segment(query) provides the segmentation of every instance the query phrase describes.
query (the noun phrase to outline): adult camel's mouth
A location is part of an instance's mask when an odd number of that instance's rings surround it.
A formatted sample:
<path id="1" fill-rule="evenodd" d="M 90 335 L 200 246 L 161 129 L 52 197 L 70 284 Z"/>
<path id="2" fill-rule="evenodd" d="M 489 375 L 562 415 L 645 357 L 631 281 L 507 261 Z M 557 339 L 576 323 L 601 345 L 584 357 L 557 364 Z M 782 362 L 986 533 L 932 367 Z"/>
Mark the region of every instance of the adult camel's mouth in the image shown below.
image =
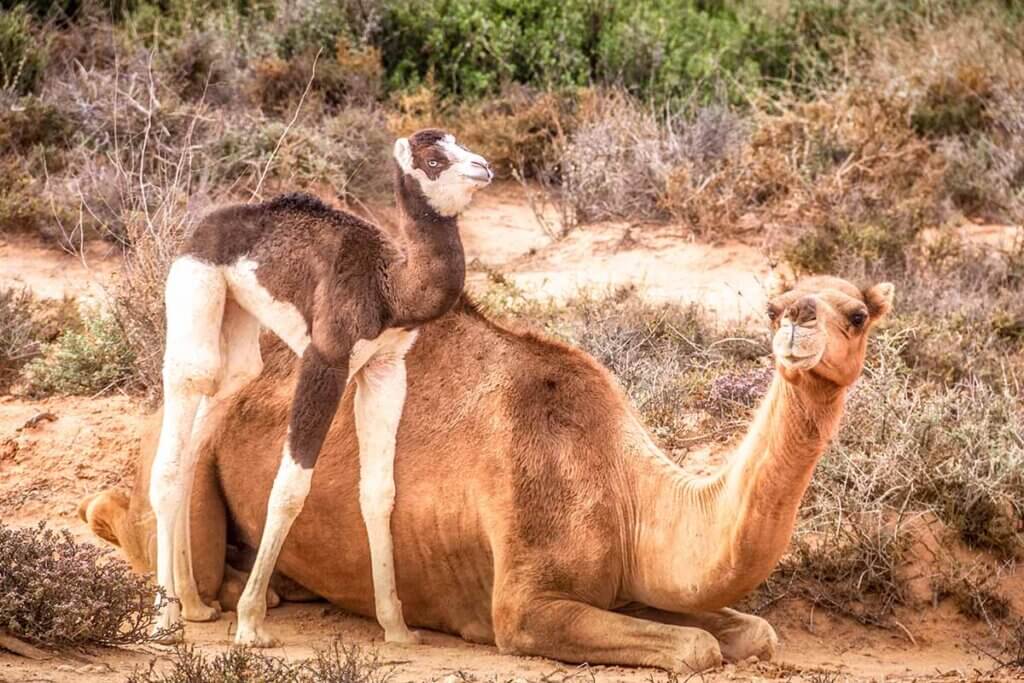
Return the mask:
<path id="1" fill-rule="evenodd" d="M 815 366 L 823 356 L 825 348 L 825 341 L 817 324 L 811 325 L 800 325 L 784 324 L 778 330 L 773 340 L 773 351 L 775 356 L 782 365 L 788 368 L 796 370 L 808 369 Z"/>

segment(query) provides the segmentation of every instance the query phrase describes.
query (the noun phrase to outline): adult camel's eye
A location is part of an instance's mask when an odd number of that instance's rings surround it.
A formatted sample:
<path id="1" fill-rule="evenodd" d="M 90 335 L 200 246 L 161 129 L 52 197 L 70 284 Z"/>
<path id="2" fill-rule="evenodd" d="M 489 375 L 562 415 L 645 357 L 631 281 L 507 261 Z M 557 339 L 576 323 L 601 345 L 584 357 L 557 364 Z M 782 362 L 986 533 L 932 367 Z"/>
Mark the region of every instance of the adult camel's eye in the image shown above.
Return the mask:
<path id="1" fill-rule="evenodd" d="M 855 327 L 861 327 L 866 322 L 867 318 L 867 314 L 861 311 L 857 311 L 850 315 L 849 319 L 851 324 Z"/>
<path id="2" fill-rule="evenodd" d="M 427 162 L 429 167 L 437 167 L 438 165 L 438 161 L 434 160 L 430 160 Z"/>

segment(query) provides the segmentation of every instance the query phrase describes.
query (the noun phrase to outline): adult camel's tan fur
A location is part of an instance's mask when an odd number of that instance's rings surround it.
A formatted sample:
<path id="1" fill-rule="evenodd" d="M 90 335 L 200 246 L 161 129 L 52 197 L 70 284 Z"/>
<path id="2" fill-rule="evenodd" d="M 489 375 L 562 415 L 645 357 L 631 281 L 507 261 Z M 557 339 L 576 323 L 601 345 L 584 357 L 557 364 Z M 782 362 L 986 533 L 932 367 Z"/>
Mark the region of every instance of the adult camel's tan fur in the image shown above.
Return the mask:
<path id="1" fill-rule="evenodd" d="M 408 359 L 409 389 L 396 455 L 397 500 L 392 521 L 399 588 L 408 624 L 460 634 L 467 641 L 496 643 L 502 651 L 580 662 L 655 666 L 678 671 L 698 670 L 750 656 L 771 657 L 778 638 L 765 620 L 726 608 L 767 578 L 787 547 L 800 502 L 816 464 L 839 425 L 845 393 L 861 372 L 868 330 L 891 307 L 892 285 L 883 284 L 864 291 L 836 278 L 811 278 L 781 289 L 770 301 L 777 374 L 742 444 L 719 473 L 701 477 L 686 474 L 657 448 L 609 373 L 586 354 L 559 343 L 496 326 L 467 305 L 424 327 Z M 287 353 L 273 352 L 262 377 L 211 420 L 216 428 L 205 442 L 191 513 L 204 521 L 193 525 L 196 573 L 202 596 L 212 600 L 225 581 L 225 540 L 230 526 L 238 541 L 256 548 L 277 463 L 272 455 L 284 437 L 293 378 Z M 344 608 L 371 617 L 374 610 L 367 539 L 358 504 L 358 453 L 349 394 L 328 435 L 308 500 L 282 551 L 277 571 Z M 140 569 L 152 565 L 153 525 L 145 494 L 152 451 L 151 434 L 131 498 L 108 491 L 82 502 L 82 513 L 99 535 L 120 545 Z"/>

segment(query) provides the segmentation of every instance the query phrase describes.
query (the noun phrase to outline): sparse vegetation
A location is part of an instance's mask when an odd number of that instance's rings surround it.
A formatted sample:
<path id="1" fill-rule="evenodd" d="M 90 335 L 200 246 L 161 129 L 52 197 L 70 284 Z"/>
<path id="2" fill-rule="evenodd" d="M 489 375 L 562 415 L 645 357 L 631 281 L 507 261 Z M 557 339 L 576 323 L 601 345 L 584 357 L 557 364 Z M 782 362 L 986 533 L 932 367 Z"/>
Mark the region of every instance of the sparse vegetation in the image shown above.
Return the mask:
<path id="1" fill-rule="evenodd" d="M 0 291 L 0 389 L 19 381 L 30 394 L 91 394 L 115 387 L 156 393 L 163 350 L 163 284 L 172 254 L 201 215 L 216 202 L 257 200 L 283 190 L 307 189 L 358 211 L 388 195 L 391 139 L 426 125 L 447 126 L 490 159 L 503 178 L 519 177 L 559 206 L 563 232 L 597 220 L 674 221 L 683 233 L 760 242 L 803 273 L 830 272 L 858 280 L 896 280 L 898 308 L 872 344 L 867 372 L 851 396 L 846 424 L 813 481 L 793 551 L 762 597 L 798 596 L 866 623 L 889 626 L 895 609 L 912 599 L 901 569 L 913 551 L 911 519 L 933 516 L 942 543 L 976 550 L 989 571 L 1024 554 L 1024 245 L 999 251 L 971 244 L 960 229 L 978 223 L 1024 224 L 1024 13 L 1015 2 L 950 0 L 749 3 L 685 0 L 651 2 L 404 0 L 281 3 L 276 0 L 89 4 L 8 0 L 0 19 L 0 235 L 36 234 L 66 247 L 101 238 L 123 247 L 126 267 L 107 310 L 88 312 L 80 322 L 56 325 L 24 291 Z M 726 442 L 740 430 L 771 376 L 767 340 L 758 328 L 724 329 L 698 309 L 647 305 L 632 291 L 576 299 L 563 307 L 537 303 L 497 275 L 482 303 L 489 311 L 519 319 L 584 348 L 612 369 L 660 441 L 678 453 L 697 443 Z M 320 680 L 308 669 L 241 652 L 213 659 L 182 649 L 170 679 L 152 670 L 134 680 L 194 681 L 258 673 L 272 680 Z M 966 615 L 992 622 L 1012 616 L 999 592 L 975 570 L 943 559 L 931 586 L 937 599 L 949 599 Z"/>
<path id="2" fill-rule="evenodd" d="M 0 389 L 5 389 L 13 382 L 22 366 L 40 352 L 40 326 L 34 315 L 35 301 L 29 289 L 15 289 L 0 289 Z"/>
<path id="3" fill-rule="evenodd" d="M 174 650 L 171 670 L 158 672 L 155 661 L 145 670 L 138 670 L 128 678 L 128 683 L 235 683 L 245 681 L 260 681 L 266 683 L 384 683 L 392 678 L 393 667 L 382 662 L 374 653 L 366 653 L 355 646 L 346 646 L 336 641 L 325 649 L 317 650 L 313 658 L 306 660 L 289 660 L 265 654 L 257 649 L 235 648 L 214 656 L 208 656 L 189 647 L 179 647 Z"/>
<path id="4" fill-rule="evenodd" d="M 76 542 L 69 532 L 50 529 L 42 523 L 34 528 L 17 528 L 0 524 L 0 555 L 4 560 L 0 565 L 0 630 L 20 639 L 44 646 L 118 645 L 149 642 L 157 613 L 155 589 L 110 550 L 102 550 L 93 545 Z"/>
<path id="5" fill-rule="evenodd" d="M 83 316 L 83 328 L 64 330 L 57 339 L 43 350 L 41 357 L 30 362 L 25 369 L 27 392 L 36 396 L 55 394 L 96 394 L 128 385 L 135 375 L 135 358 L 124 332 L 114 316 L 106 312 L 92 311 Z"/>

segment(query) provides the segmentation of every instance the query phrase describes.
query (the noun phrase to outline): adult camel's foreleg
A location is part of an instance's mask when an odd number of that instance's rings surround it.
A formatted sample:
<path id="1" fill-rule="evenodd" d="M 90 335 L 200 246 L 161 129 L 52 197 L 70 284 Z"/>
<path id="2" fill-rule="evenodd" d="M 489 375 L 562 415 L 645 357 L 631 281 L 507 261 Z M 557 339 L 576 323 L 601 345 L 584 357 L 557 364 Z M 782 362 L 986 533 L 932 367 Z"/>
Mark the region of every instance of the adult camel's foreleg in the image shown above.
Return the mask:
<path id="1" fill-rule="evenodd" d="M 284 541 L 295 519 L 301 511 L 309 492 L 314 467 L 325 437 L 336 412 L 347 379 L 348 367 L 348 352 L 339 355 L 337 363 L 332 367 L 312 343 L 303 353 L 301 366 L 280 466 L 272 488 L 268 504 L 266 520 L 255 563 L 238 606 L 238 628 L 235 640 L 237 644 L 258 647 L 272 647 L 277 642 L 263 627 L 267 610 L 266 592 Z"/>
<path id="2" fill-rule="evenodd" d="M 662 623 L 703 629 L 711 633 L 719 642 L 724 660 L 732 662 L 742 661 L 752 656 L 762 660 L 772 660 L 778 648 L 778 637 L 773 627 L 763 618 L 727 608 L 707 612 L 685 613 L 669 612 L 648 607 L 640 607 L 627 612 L 632 616 Z"/>
<path id="3" fill-rule="evenodd" d="M 508 595 L 499 602 L 496 595 L 494 621 L 496 641 L 500 651 L 523 655 L 538 655 L 571 662 L 598 664 L 657 667 L 676 672 L 689 673 L 702 671 L 721 665 L 722 656 L 717 640 L 707 631 L 697 628 L 668 625 L 631 617 L 572 600 L 534 597 L 523 600 Z"/>
<path id="4" fill-rule="evenodd" d="M 360 471 L 360 506 L 368 535 L 376 614 L 379 623 L 384 629 L 386 642 L 417 643 L 420 638 L 406 626 L 396 587 L 395 566 L 391 520 L 395 497 L 394 463 L 396 436 L 406 396 L 406 367 L 403 359 L 387 354 L 371 360 L 356 374 L 355 421 L 359 445 Z"/>

